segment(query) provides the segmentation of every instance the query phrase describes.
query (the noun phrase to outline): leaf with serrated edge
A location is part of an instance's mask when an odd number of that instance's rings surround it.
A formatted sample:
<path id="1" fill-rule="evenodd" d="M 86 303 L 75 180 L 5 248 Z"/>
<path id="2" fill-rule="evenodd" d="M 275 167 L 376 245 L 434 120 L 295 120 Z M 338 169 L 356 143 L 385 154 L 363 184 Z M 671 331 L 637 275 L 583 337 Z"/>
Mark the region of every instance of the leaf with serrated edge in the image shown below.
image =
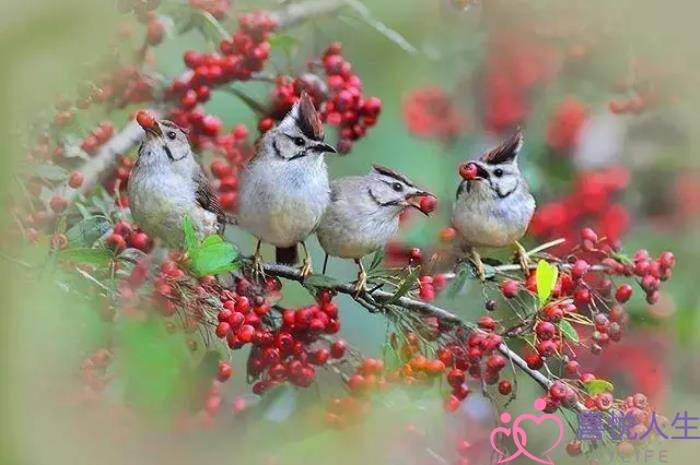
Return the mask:
<path id="1" fill-rule="evenodd" d="M 540 260 L 537 265 L 536 272 L 536 279 L 537 291 L 540 305 L 543 305 L 550 297 L 558 278 L 558 270 L 556 266 L 550 264 L 544 260 Z"/>
<path id="2" fill-rule="evenodd" d="M 113 253 L 107 249 L 101 248 L 96 249 L 88 248 L 78 248 L 74 249 L 67 249 L 59 252 L 57 257 L 61 260 L 68 260 L 82 264 L 88 264 L 100 268 L 106 268 L 113 258 Z"/>
<path id="3" fill-rule="evenodd" d="M 568 338 L 574 342 L 579 342 L 579 336 L 577 331 L 569 321 L 565 320 L 560 320 L 559 327 L 562 333 Z"/>
<path id="4" fill-rule="evenodd" d="M 91 216 L 81 221 L 74 225 L 65 233 L 69 243 L 72 248 L 83 247 L 90 247 L 110 229 L 110 224 L 107 218 L 103 216 Z"/>

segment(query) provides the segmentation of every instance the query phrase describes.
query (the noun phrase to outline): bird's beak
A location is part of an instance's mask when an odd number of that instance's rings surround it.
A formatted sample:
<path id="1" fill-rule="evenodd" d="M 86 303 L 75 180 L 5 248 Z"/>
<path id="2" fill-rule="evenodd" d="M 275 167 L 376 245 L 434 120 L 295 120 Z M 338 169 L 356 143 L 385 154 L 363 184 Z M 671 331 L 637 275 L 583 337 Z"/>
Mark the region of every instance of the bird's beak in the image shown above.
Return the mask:
<path id="1" fill-rule="evenodd" d="M 422 210 L 421 207 L 421 199 L 424 197 L 431 197 L 436 198 L 435 194 L 425 191 L 417 191 L 412 193 L 411 193 L 406 196 L 406 202 L 412 207 L 418 210 L 425 215 L 429 217 L 429 213 Z"/>
<path id="2" fill-rule="evenodd" d="M 474 163 L 477 167 L 477 176 L 476 180 L 486 180 L 490 178 L 489 172 L 479 163 L 476 162 Z"/>
<path id="3" fill-rule="evenodd" d="M 337 152 L 336 148 L 328 144 L 323 143 L 319 143 L 311 147 L 311 150 L 313 150 L 320 153 L 337 153 Z"/>
<path id="4" fill-rule="evenodd" d="M 146 133 L 150 135 L 158 137 L 162 137 L 164 135 L 163 134 L 162 130 L 158 121 L 156 121 L 156 123 L 151 127 L 145 129 Z"/>

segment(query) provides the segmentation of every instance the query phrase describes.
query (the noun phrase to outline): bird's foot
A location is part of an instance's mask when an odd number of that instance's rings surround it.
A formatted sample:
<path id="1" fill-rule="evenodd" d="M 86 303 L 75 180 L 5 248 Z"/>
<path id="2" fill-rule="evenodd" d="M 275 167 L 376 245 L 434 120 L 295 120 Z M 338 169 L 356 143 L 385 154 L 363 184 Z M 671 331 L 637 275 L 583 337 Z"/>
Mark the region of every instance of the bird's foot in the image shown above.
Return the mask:
<path id="1" fill-rule="evenodd" d="M 478 279 L 483 283 L 486 279 L 486 274 L 484 265 L 481 259 L 480 255 L 476 250 L 472 249 L 470 252 L 470 260 L 475 269 Z"/>
<path id="2" fill-rule="evenodd" d="M 263 281 L 266 277 L 264 268 L 264 264 L 261 256 L 256 253 L 253 257 L 253 263 L 252 272 L 255 279 L 263 278 Z"/>
<path id="3" fill-rule="evenodd" d="M 304 280 L 310 275 L 314 272 L 312 267 L 311 260 L 307 257 L 308 258 L 304 258 L 300 272 L 302 280 Z"/>
<path id="4" fill-rule="evenodd" d="M 523 272 L 526 277 L 530 274 L 530 263 L 529 258 L 527 252 L 523 246 L 517 241 L 515 241 L 516 253 L 517 258 L 520 266 Z"/>
<path id="5" fill-rule="evenodd" d="M 366 273 L 362 272 L 358 274 L 358 278 L 355 285 L 355 291 L 354 295 L 355 297 L 359 297 L 366 293 L 367 289 L 366 288 L 367 281 L 367 277 Z"/>

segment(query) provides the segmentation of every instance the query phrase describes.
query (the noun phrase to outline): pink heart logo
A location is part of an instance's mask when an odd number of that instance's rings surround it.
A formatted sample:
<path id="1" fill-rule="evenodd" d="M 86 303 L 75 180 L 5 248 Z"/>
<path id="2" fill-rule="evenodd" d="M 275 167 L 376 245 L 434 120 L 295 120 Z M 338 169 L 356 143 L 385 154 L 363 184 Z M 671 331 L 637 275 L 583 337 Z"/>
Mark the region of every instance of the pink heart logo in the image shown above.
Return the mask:
<path id="1" fill-rule="evenodd" d="M 508 437 L 512 436 L 510 428 L 501 427 L 497 427 L 492 430 L 489 438 L 490 444 L 493 449 L 501 455 L 501 457 L 497 463 L 506 463 L 511 461 L 523 453 L 520 446 L 517 444 L 525 444 L 527 441 L 525 430 L 520 429 L 516 432 L 516 436 L 522 436 L 519 441 L 514 441 L 518 450 L 510 456 L 506 457 L 506 453 L 498 448 L 496 444 L 496 439 L 499 434 L 502 434 Z"/>
<path id="2" fill-rule="evenodd" d="M 554 465 L 547 455 L 552 451 L 560 444 L 563 438 L 563 434 L 564 430 L 562 421 L 556 416 L 552 414 L 545 414 L 538 417 L 532 414 L 523 414 L 516 418 L 513 424 L 513 430 L 516 434 L 513 435 L 513 439 L 519 452 L 532 460 L 545 465 Z M 551 421 L 557 426 L 558 433 L 552 445 L 541 454 L 546 458 L 537 457 L 525 448 L 526 442 L 521 440 L 521 437 L 526 439 L 525 431 L 519 426 L 525 421 L 530 421 L 539 426 L 546 422 Z"/>

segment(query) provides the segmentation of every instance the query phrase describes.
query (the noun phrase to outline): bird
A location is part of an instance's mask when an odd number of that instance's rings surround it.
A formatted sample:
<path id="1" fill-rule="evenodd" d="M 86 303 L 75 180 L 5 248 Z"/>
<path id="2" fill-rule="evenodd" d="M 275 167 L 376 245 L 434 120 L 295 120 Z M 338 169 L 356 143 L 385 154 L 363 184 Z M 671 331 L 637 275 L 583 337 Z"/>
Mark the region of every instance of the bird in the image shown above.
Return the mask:
<path id="1" fill-rule="evenodd" d="M 420 198 L 434 195 L 417 187 L 409 178 L 389 168 L 373 165 L 372 169 L 367 175 L 345 177 L 334 180 L 331 184 L 331 201 L 322 218 L 316 233 L 319 241 L 326 254 L 324 265 L 324 275 L 329 256 L 353 259 L 359 268 L 355 289 L 358 295 L 364 291 L 367 279 L 362 258 L 384 247 L 390 239 L 398 231 L 400 214 L 409 207 L 414 207 L 421 211 Z"/>
<path id="2" fill-rule="evenodd" d="M 298 100 L 277 126 L 267 131 L 257 144 L 255 155 L 243 170 L 240 177 L 239 198 L 237 224 L 257 238 L 257 245 L 253 259 L 255 272 L 264 275 L 260 254 L 261 242 L 276 246 L 276 262 L 291 265 L 298 263 L 297 244 L 301 243 L 304 253 L 303 265 L 300 270 L 302 278 L 306 278 L 312 271 L 311 260 L 304 240 L 314 232 L 330 201 L 330 189 L 325 154 L 338 152 L 334 147 L 324 142 L 323 125 L 311 99 L 304 91 Z"/>
<path id="3" fill-rule="evenodd" d="M 452 214 L 452 224 L 458 234 L 460 246 L 474 264 L 479 278 L 483 281 L 485 277 L 485 271 L 477 247 L 494 248 L 502 248 L 511 245 L 515 245 L 520 264 L 525 272 L 529 269 L 527 255 L 519 241 L 526 232 L 536 207 L 536 203 L 518 167 L 518 155 L 523 145 L 523 132 L 519 129 L 500 145 L 486 152 L 478 159 L 463 165 L 472 174 L 465 176 L 458 188 Z"/>
<path id="4" fill-rule="evenodd" d="M 145 134 L 138 152 L 138 158 L 130 174 L 127 187 L 130 209 L 134 220 L 147 234 L 161 239 L 171 248 L 184 248 L 184 218 L 188 216 L 198 240 L 214 234 L 222 234 L 226 223 L 226 215 L 211 190 L 208 179 L 191 149 L 186 132 L 173 122 L 166 120 L 151 120 L 149 124 L 143 125 Z"/>

